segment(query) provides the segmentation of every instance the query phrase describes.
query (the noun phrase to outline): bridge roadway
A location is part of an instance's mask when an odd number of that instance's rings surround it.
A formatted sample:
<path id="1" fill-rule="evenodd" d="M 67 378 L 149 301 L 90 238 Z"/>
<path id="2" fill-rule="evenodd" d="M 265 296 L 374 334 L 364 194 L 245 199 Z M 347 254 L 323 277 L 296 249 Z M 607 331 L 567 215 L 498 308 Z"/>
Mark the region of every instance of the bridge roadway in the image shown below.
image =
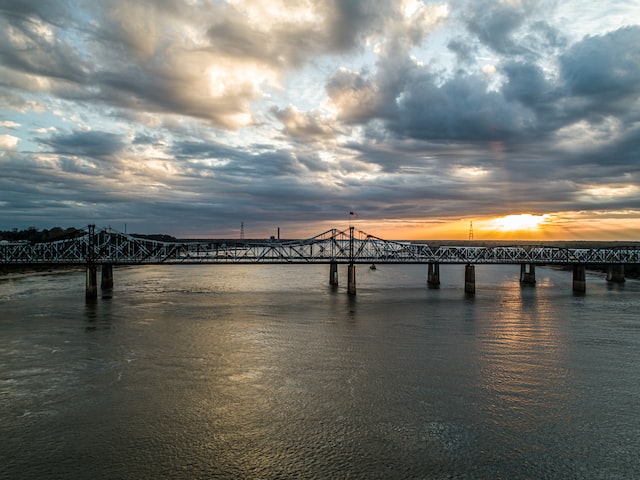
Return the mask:
<path id="1" fill-rule="evenodd" d="M 624 264 L 640 264 L 640 247 L 590 248 L 571 248 L 552 246 L 476 246 L 472 245 L 435 247 L 422 243 L 384 240 L 361 231 L 331 229 L 306 240 L 250 242 L 222 242 L 218 240 L 185 242 L 166 242 L 139 238 L 107 228 L 97 229 L 90 224 L 82 236 L 52 242 L 31 244 L 26 242 L 0 242 L 0 265 L 87 265 L 87 296 L 93 296 L 96 282 L 90 277 L 95 276 L 96 266 L 102 265 L 103 285 L 113 285 L 111 269 L 113 265 L 169 264 L 330 264 L 330 283 L 337 284 L 337 264 L 349 264 L 348 292 L 355 294 L 355 264 L 428 264 L 428 285 L 435 289 L 439 284 L 439 264 L 466 264 L 465 289 L 469 294 L 475 291 L 474 264 L 521 264 L 521 282 L 535 284 L 535 265 L 573 266 L 574 291 L 584 291 L 584 265 L 605 265 L 609 268 L 607 278 L 611 281 L 624 281 Z"/>

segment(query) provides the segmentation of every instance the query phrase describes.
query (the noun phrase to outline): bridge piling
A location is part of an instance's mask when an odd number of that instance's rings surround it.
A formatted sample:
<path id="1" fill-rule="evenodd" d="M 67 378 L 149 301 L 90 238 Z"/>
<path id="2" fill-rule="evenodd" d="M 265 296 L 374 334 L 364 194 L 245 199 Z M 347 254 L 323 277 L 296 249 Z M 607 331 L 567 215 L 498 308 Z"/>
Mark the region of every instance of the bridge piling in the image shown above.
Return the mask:
<path id="1" fill-rule="evenodd" d="M 88 300 L 96 300 L 98 295 L 97 294 L 97 267 L 94 265 L 87 265 L 86 270 L 86 293 L 85 298 Z"/>
<path id="2" fill-rule="evenodd" d="M 348 294 L 351 295 L 355 295 L 356 293 L 356 271 L 355 264 L 351 263 L 350 263 L 348 267 Z"/>
<path id="3" fill-rule="evenodd" d="M 429 263 L 428 265 L 427 284 L 429 289 L 438 289 L 440 285 L 439 263 L 435 262 L 433 263 Z"/>
<path id="4" fill-rule="evenodd" d="M 113 268 L 112 264 L 103 264 L 101 268 L 101 290 L 107 290 L 112 289 L 114 284 L 113 281 Z"/>
<path id="5" fill-rule="evenodd" d="M 614 283 L 624 283 L 625 279 L 624 264 L 608 264 L 607 267 L 607 272 L 606 281 Z"/>
<path id="6" fill-rule="evenodd" d="M 329 284 L 333 286 L 337 286 L 339 284 L 338 277 L 338 266 L 337 262 L 331 262 L 330 265 L 330 269 Z"/>
<path id="7" fill-rule="evenodd" d="M 528 271 L 527 268 L 527 264 L 524 263 L 519 266 L 521 267 L 520 272 L 520 283 L 524 285 L 528 285 L 535 286 L 536 282 L 535 271 L 535 264 L 528 264 Z"/>
<path id="8" fill-rule="evenodd" d="M 585 264 L 578 264 L 573 266 L 573 293 L 586 293 L 586 287 Z"/>
<path id="9" fill-rule="evenodd" d="M 470 294 L 475 294 L 475 266 L 468 263 L 465 267 L 465 293 Z"/>

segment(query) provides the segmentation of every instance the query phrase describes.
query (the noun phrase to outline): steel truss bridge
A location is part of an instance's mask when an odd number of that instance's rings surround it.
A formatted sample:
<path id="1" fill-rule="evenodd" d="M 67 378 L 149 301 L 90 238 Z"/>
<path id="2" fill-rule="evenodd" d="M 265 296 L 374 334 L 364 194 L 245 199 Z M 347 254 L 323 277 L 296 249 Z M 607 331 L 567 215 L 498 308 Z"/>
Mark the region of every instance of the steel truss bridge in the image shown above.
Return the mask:
<path id="1" fill-rule="evenodd" d="M 140 238 L 107 228 L 97 229 L 90 224 L 84 234 L 75 238 L 44 243 L 0 242 L 0 265 L 58 264 L 63 265 L 93 265 L 188 264 L 324 264 L 334 263 L 363 264 L 369 263 L 390 264 L 525 264 L 568 265 L 603 264 L 640 264 L 640 247 L 590 248 L 571 248 L 544 246 L 431 246 L 427 244 L 384 240 L 361 231 L 332 229 L 308 239 L 295 241 L 233 242 L 210 241 L 166 242 Z"/>

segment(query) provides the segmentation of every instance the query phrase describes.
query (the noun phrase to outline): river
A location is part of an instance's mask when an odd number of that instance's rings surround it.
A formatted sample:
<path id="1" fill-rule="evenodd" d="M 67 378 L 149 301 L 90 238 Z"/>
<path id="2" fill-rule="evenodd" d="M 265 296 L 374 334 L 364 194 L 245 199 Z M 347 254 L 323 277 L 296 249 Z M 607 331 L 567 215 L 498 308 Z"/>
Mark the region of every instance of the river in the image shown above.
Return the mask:
<path id="1" fill-rule="evenodd" d="M 519 266 L 476 266 L 476 295 L 465 296 L 463 267 L 441 265 L 441 289 L 426 289 L 426 266 L 410 265 L 357 267 L 357 296 L 346 295 L 346 268 L 340 267 L 340 287 L 330 287 L 327 265 L 221 265 L 213 266 L 149 266 L 116 268 L 113 294 L 88 303 L 84 299 L 84 271 L 74 271 L 0 279 L 0 479 L 132 479 L 287 478 L 376 479 L 640 479 L 640 281 L 608 285 L 602 274 L 587 273 L 587 294 L 573 295 L 571 272 L 538 267 L 536 287 L 519 286 Z"/>

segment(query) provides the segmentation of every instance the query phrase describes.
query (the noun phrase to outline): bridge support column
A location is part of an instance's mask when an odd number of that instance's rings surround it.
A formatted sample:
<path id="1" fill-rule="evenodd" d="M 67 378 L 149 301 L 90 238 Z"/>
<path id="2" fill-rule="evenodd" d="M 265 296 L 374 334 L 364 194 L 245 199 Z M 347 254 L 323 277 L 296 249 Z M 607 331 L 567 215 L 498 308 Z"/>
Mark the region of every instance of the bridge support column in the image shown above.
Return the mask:
<path id="1" fill-rule="evenodd" d="M 351 295 L 355 295 L 356 293 L 356 271 L 355 264 L 351 263 L 348 267 L 348 294 Z"/>
<path id="2" fill-rule="evenodd" d="M 465 267 L 465 293 L 470 294 L 475 294 L 475 266 L 468 263 Z"/>
<path id="3" fill-rule="evenodd" d="M 330 265 L 330 269 L 329 284 L 333 286 L 337 286 L 339 284 L 338 279 L 338 266 L 337 262 L 331 262 Z"/>
<path id="4" fill-rule="evenodd" d="M 573 265 L 573 292 L 578 293 L 582 293 L 586 292 L 586 286 L 585 265 Z"/>
<path id="5" fill-rule="evenodd" d="M 527 269 L 527 264 L 521 264 L 520 275 L 520 283 L 526 285 L 536 285 L 535 270 L 535 264 L 528 264 L 528 272 Z"/>
<path id="6" fill-rule="evenodd" d="M 624 283 L 625 281 L 624 264 L 609 264 L 607 267 L 607 275 L 606 280 L 609 282 L 620 283 Z"/>
<path id="7" fill-rule="evenodd" d="M 427 284 L 429 289 L 438 289 L 440 285 L 439 267 L 439 263 L 429 263 L 428 265 Z"/>
<path id="8" fill-rule="evenodd" d="M 112 264 L 103 264 L 101 268 L 101 290 L 107 290 L 112 289 L 114 284 L 113 281 L 113 268 Z"/>
<path id="9" fill-rule="evenodd" d="M 93 300 L 97 299 L 97 267 L 94 265 L 87 265 L 86 270 L 86 294 L 85 296 L 87 300 Z"/>

